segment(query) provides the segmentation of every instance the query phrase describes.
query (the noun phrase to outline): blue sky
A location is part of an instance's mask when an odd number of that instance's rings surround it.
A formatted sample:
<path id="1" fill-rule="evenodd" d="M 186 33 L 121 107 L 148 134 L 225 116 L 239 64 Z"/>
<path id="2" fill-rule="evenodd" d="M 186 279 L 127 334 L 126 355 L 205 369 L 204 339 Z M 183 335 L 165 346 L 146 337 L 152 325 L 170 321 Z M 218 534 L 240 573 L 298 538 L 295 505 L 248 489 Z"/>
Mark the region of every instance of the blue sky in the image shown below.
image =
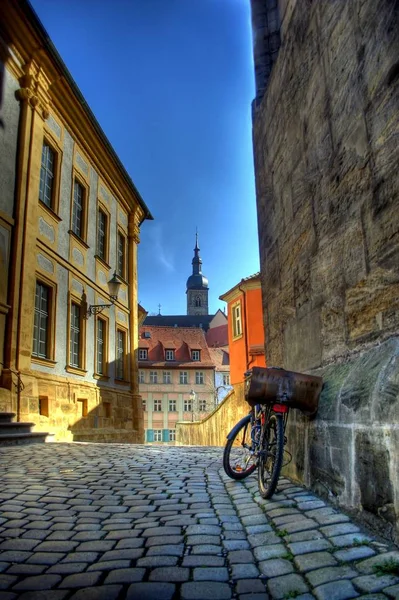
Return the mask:
<path id="1" fill-rule="evenodd" d="M 89 105 L 155 218 L 142 224 L 139 251 L 139 300 L 148 312 L 156 313 L 160 302 L 162 314 L 186 314 L 186 281 L 190 273 L 197 226 L 204 274 L 209 278 L 210 313 L 225 305 L 217 299 L 241 279 L 257 271 L 259 266 L 251 129 L 251 102 L 254 96 L 254 82 L 249 0 L 32 0 L 32 4 Z"/>

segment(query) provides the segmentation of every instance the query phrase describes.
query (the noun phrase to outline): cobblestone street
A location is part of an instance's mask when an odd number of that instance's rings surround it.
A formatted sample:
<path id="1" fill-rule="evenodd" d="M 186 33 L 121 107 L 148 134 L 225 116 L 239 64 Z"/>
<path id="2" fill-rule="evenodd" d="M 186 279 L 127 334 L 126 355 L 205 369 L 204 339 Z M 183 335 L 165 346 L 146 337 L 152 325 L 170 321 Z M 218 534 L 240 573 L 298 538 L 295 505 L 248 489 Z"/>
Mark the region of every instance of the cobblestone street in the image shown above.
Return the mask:
<path id="1" fill-rule="evenodd" d="M 227 600 L 234 597 L 241 600 L 290 599 L 342 600 L 357 597 L 372 600 L 399 598 L 399 577 L 389 574 L 399 562 L 399 552 L 365 534 L 348 517 L 304 489 L 284 480 L 280 480 L 279 491 L 271 501 L 263 501 L 258 494 L 255 475 L 244 483 L 230 481 L 224 474 L 221 463 L 222 448 L 171 447 L 87 444 L 46 444 L 0 449 L 1 482 L 0 487 L 0 600 L 17 598 L 49 600 L 82 599 Z"/>

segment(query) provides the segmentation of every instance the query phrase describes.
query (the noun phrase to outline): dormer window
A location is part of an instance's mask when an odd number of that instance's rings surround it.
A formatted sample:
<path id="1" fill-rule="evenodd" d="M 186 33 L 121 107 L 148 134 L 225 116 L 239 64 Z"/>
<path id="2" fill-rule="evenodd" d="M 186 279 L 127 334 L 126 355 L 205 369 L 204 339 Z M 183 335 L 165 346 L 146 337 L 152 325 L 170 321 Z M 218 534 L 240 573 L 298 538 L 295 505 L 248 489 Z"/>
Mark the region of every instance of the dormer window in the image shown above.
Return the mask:
<path id="1" fill-rule="evenodd" d="M 139 349 L 139 360 L 147 360 L 148 358 L 148 350 L 146 349 Z"/>
<path id="2" fill-rule="evenodd" d="M 200 361 L 200 350 L 192 350 L 191 353 L 191 359 L 194 361 Z"/>
<path id="3" fill-rule="evenodd" d="M 175 354 L 174 350 L 168 349 L 165 352 L 165 360 L 167 361 L 171 361 L 175 360 Z"/>

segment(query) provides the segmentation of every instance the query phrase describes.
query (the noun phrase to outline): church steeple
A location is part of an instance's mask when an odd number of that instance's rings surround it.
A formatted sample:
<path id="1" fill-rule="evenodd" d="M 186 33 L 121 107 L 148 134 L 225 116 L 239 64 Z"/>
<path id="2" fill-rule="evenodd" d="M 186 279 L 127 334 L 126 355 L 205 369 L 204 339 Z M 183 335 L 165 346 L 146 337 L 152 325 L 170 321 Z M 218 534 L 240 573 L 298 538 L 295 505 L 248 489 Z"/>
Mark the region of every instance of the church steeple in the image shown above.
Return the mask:
<path id="1" fill-rule="evenodd" d="M 192 261 L 193 269 L 193 275 L 196 275 L 201 274 L 202 270 L 202 260 L 199 254 L 200 249 L 198 243 L 198 234 L 196 230 L 196 241 L 194 251 L 194 257 Z"/>
<path id="2" fill-rule="evenodd" d="M 192 275 L 188 278 L 186 287 L 187 301 L 187 315 L 202 315 L 208 314 L 208 280 L 202 273 L 202 260 L 199 254 L 200 250 L 198 242 L 198 233 L 196 230 L 196 238 L 194 252 L 194 256 L 192 260 Z"/>

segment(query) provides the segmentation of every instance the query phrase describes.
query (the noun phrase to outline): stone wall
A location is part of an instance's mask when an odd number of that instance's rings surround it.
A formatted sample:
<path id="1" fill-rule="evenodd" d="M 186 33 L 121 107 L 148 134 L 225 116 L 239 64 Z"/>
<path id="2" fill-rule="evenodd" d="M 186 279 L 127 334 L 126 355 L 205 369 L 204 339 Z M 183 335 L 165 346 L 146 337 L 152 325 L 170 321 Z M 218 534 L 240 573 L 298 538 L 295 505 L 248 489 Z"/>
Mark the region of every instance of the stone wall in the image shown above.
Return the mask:
<path id="1" fill-rule="evenodd" d="M 216 446 L 225 446 L 227 435 L 232 428 L 241 418 L 247 414 L 249 410 L 249 405 L 245 402 L 243 384 L 236 384 L 234 388 L 218 406 L 217 408 L 204 419 L 198 422 L 178 422 L 176 425 L 176 445 L 193 445 Z"/>
<path id="2" fill-rule="evenodd" d="M 391 0 L 354 0 L 350 2 L 331 0 L 323 2 L 285 2 L 290 18 L 281 37 L 282 43 L 262 101 L 255 110 L 253 132 L 267 362 L 294 370 L 321 372 L 326 382 L 318 418 L 311 424 L 294 414 L 290 416 L 289 438 L 294 458 L 288 472 L 369 518 L 385 519 L 386 531 L 393 529 L 399 539 L 398 429 L 399 377 L 398 349 L 399 311 L 399 147 L 398 143 L 399 103 L 399 2 Z"/>

